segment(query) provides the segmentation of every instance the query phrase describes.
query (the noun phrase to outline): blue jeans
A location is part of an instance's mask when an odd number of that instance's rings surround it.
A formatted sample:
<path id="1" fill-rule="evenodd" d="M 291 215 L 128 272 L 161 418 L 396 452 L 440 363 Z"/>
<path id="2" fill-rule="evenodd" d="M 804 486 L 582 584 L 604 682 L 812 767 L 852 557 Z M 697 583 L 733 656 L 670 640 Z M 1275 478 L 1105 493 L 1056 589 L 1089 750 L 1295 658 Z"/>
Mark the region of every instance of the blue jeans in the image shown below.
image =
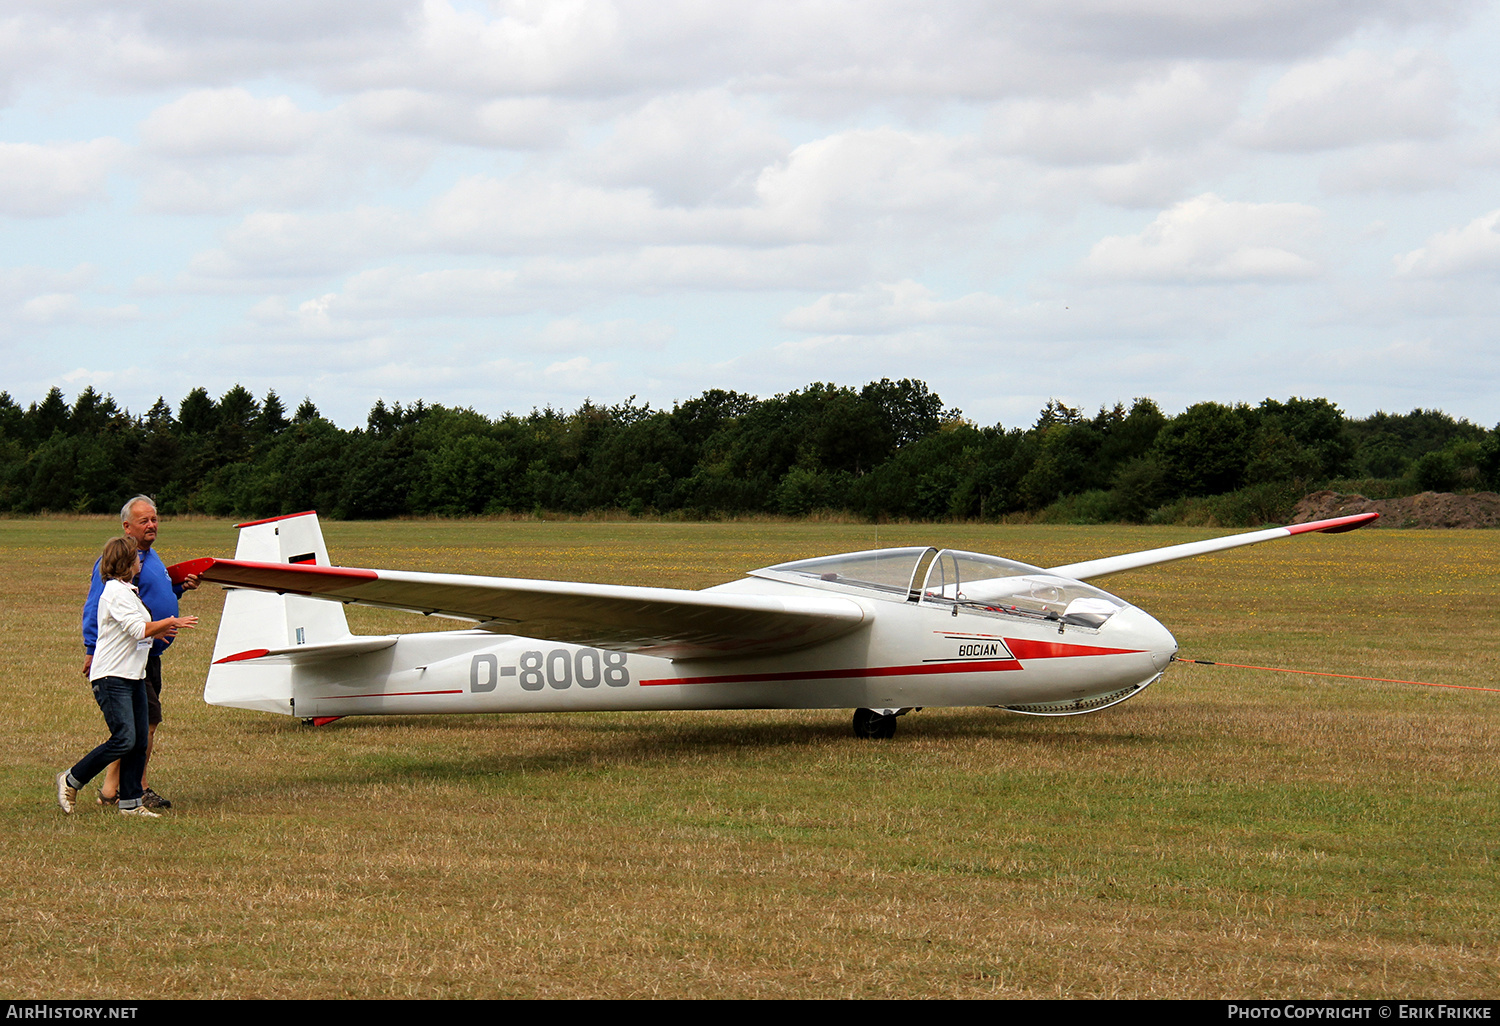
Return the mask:
<path id="1" fill-rule="evenodd" d="M 105 677 L 92 682 L 93 693 L 111 732 L 110 738 L 86 755 L 69 772 L 69 784 L 81 788 L 116 759 L 122 761 L 118 796 L 121 808 L 132 808 L 139 805 L 143 792 L 141 781 L 145 763 L 149 734 L 146 683 L 143 679 L 132 680 L 118 677 Z"/>

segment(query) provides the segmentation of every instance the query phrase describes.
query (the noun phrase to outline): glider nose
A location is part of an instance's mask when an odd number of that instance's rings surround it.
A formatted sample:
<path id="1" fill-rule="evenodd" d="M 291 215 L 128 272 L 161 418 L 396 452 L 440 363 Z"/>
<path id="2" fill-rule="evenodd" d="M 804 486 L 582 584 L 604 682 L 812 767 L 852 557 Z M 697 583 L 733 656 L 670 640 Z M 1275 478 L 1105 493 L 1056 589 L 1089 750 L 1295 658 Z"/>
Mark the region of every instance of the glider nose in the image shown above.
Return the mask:
<path id="1" fill-rule="evenodd" d="M 1135 606 L 1130 606 L 1113 619 L 1130 634 L 1130 646 L 1148 652 L 1157 671 L 1164 671 L 1178 651 L 1178 644 L 1168 629 L 1148 613 Z"/>

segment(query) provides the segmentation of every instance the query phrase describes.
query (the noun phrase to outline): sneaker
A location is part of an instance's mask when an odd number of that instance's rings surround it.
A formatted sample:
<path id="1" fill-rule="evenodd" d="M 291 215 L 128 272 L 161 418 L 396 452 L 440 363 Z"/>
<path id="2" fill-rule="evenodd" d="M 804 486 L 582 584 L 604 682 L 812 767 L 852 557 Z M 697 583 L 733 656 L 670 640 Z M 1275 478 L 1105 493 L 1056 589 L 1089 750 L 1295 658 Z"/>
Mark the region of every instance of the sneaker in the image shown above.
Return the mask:
<path id="1" fill-rule="evenodd" d="M 169 809 L 173 806 L 171 802 L 148 787 L 143 791 L 142 803 L 145 808 L 152 809 Z"/>
<path id="2" fill-rule="evenodd" d="M 142 805 L 131 808 L 120 808 L 118 812 L 122 815 L 144 818 L 162 818 L 160 814 Z"/>
<path id="3" fill-rule="evenodd" d="M 57 790 L 57 802 L 65 814 L 72 814 L 76 808 L 77 790 L 68 784 L 67 779 L 68 771 L 64 770 L 57 775 L 55 779 Z"/>
<path id="4" fill-rule="evenodd" d="M 108 807 L 117 806 L 119 801 L 118 794 L 106 797 L 102 792 L 98 796 L 97 801 L 100 806 Z"/>

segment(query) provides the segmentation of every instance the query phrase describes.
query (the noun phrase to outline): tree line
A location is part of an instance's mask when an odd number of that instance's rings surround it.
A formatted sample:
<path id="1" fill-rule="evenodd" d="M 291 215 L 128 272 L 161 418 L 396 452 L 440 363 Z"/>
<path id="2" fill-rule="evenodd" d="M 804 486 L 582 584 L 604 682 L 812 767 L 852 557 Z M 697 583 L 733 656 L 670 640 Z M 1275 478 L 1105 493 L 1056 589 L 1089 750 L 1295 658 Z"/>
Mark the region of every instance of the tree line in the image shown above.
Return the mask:
<path id="1" fill-rule="evenodd" d="M 136 416 L 90 386 L 69 403 L 59 388 L 24 407 L 0 391 L 0 512 L 112 512 L 130 493 L 152 494 L 164 511 L 254 518 L 314 508 L 335 518 L 605 511 L 697 517 L 755 514 L 806 515 L 826 511 L 876 518 L 949 519 L 1020 517 L 1057 522 L 1213 522 L 1240 526 L 1284 520 L 1303 493 L 1328 486 L 1385 498 L 1425 490 L 1474 490 L 1500 487 L 1500 434 L 1432 409 L 1349 419 L 1327 398 L 1267 399 L 1257 405 L 1201 402 L 1172 417 L 1146 397 L 1088 414 L 1052 399 L 1029 427 L 977 426 L 919 381 L 882 379 L 857 388 L 822 382 L 766 399 L 717 388 L 663 410 L 633 401 L 490 418 L 469 408 L 376 402 L 364 426 L 346 431 L 322 416 L 309 398 L 290 413 L 274 390 L 259 399 L 238 384 L 216 399 L 196 387 L 173 408 L 162 398 Z"/>

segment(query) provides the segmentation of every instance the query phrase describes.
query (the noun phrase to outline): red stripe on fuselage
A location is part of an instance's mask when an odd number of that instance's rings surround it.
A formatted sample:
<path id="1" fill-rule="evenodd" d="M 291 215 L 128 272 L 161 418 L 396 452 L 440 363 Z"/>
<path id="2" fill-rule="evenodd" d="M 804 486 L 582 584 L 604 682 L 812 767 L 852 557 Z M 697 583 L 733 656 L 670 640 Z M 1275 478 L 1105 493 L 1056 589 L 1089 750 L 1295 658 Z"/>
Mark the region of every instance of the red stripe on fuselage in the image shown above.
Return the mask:
<path id="1" fill-rule="evenodd" d="M 388 692 L 329 696 L 325 696 L 320 700 L 327 701 L 334 701 L 346 699 L 365 698 L 402 697 L 459 694 L 465 693 L 463 689 L 448 689 L 444 690 L 417 691 L 407 692 Z"/>
<path id="2" fill-rule="evenodd" d="M 1126 654 L 1134 654 L 1143 650 L 1097 647 L 1020 639 L 1004 638 L 1005 645 L 1017 659 L 1036 659 Z"/>
<path id="3" fill-rule="evenodd" d="M 653 679 L 639 681 L 640 686 L 652 686 L 684 684 L 772 683 L 794 681 L 840 679 L 970 672 L 997 672 L 1023 669 L 1015 659 L 934 664 L 880 667 L 867 667 L 831 670 Z"/>
<path id="4" fill-rule="evenodd" d="M 960 661 L 901 666 L 869 667 L 813 671 L 650 679 L 638 681 L 640 686 L 707 684 L 760 683 L 960 673 L 1017 671 L 1023 669 L 1020 659 L 1035 659 L 1125 654 L 1137 654 L 1144 650 L 1095 647 L 1005 638 L 1004 642 L 1016 659 Z"/>

